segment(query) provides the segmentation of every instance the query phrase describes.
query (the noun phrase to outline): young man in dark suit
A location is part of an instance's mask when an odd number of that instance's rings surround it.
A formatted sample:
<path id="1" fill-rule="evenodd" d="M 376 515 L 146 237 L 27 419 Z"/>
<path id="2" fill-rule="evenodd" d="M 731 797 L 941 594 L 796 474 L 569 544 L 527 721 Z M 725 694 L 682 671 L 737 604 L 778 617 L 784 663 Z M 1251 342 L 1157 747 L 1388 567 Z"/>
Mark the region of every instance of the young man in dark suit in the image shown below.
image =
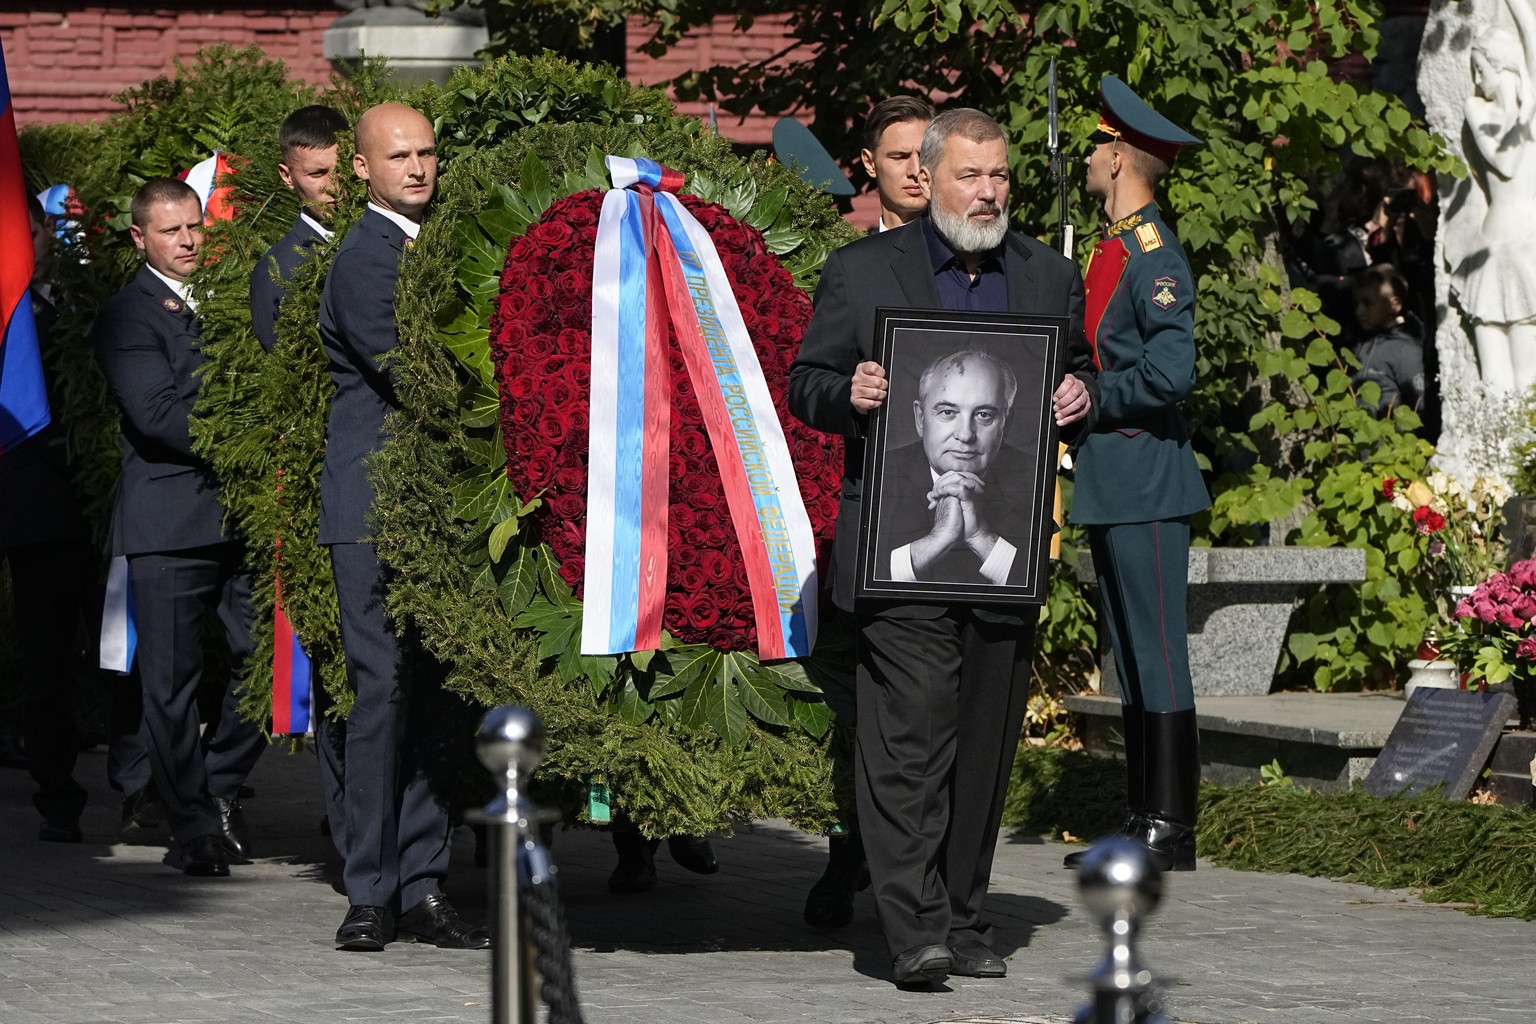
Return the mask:
<path id="1" fill-rule="evenodd" d="M 330 269 L 322 295 L 319 323 L 334 386 L 321 487 L 320 543 L 331 551 L 348 679 L 355 696 L 346 724 L 344 782 L 346 837 L 344 883 L 350 907 L 335 937 L 339 949 L 376 952 L 398 936 L 451 948 L 488 948 L 489 933 L 462 920 L 440 890 L 448 868 L 450 820 L 447 806 L 431 788 L 412 738 L 411 695 L 407 653 L 384 612 L 385 575 L 370 537 L 373 495 L 364 460 L 383 445 L 385 418 L 399 407 L 391 374 L 379 361 L 399 343 L 395 315 L 396 286 L 402 258 L 418 233 L 436 186 L 437 168 L 433 129 L 424 115 L 400 103 L 385 103 L 369 109 L 357 121 L 354 172 L 367 183 L 368 209 L 345 236 Z"/>
<path id="2" fill-rule="evenodd" d="M 1198 737 L 1187 641 L 1187 566 L 1191 516 L 1211 503 L 1178 406 L 1195 385 L 1195 281 L 1187 256 L 1156 206 L 1155 187 L 1181 148 L 1200 141 L 1155 112 L 1118 79 L 1107 75 L 1100 88 L 1102 118 L 1087 163 L 1087 191 L 1102 199 L 1108 223 L 1088 265 L 1088 332 L 1100 378 L 1100 416 L 1077 458 L 1071 521 L 1087 525 L 1099 592 L 1101 617 L 1113 649 L 1121 693 L 1128 779 L 1128 815 L 1122 831 L 1147 847 L 1165 870 L 1193 870 L 1199 774 Z M 1081 850 L 1065 858 L 1069 868 L 1081 862 Z"/>
<path id="3" fill-rule="evenodd" d="M 231 860 L 246 863 L 250 850 L 237 803 L 240 787 L 265 745 L 259 726 L 242 720 L 237 712 L 239 683 L 251 652 L 250 576 L 240 544 L 226 533 L 218 486 L 209 465 L 192 450 L 190 427 L 199 384 L 195 371 L 204 361 L 194 303 L 186 281 L 198 265 L 204 217 L 197 195 L 185 182 L 157 177 L 143 184 L 132 199 L 130 234 L 146 262 L 135 278 L 101 308 L 95 325 L 94 349 L 121 412 L 122 462 L 113 528 L 116 550 L 128 557 L 138 637 L 137 661 L 142 682 L 144 722 L 153 779 L 181 851 L 182 870 L 189 875 L 227 876 Z M 232 670 L 218 718 L 200 740 L 196 697 L 203 671 L 202 627 L 207 612 L 215 609 L 224 628 Z"/>
<path id="4" fill-rule="evenodd" d="M 860 161 L 875 185 L 880 202 L 880 217 L 873 230 L 878 233 L 903 226 L 920 216 L 928 204 L 918 179 L 918 152 L 925 129 L 934 116 L 932 104 L 920 97 L 905 95 L 885 98 L 873 107 L 865 123 Z"/>
<path id="5" fill-rule="evenodd" d="M 276 345 L 276 324 L 289 279 L 315 246 L 333 237 L 327 226 L 336 205 L 335 170 L 338 157 L 336 134 L 349 128 L 344 116 L 333 108 L 318 104 L 303 107 L 287 116 L 280 127 L 278 139 L 282 160 L 277 166 L 281 179 L 300 202 L 300 211 L 288 233 L 267 251 L 252 271 L 250 282 L 250 306 L 253 330 L 266 352 L 271 353 Z M 345 725 L 327 713 L 332 701 L 321 686 L 315 691 L 315 713 L 313 724 L 322 795 L 326 809 L 325 824 L 338 855 L 345 859 L 346 830 L 342 790 Z"/>
<path id="6" fill-rule="evenodd" d="M 830 254 L 817 291 L 815 312 L 791 372 L 790 408 L 804 423 L 845 438 L 845 480 L 833 556 L 832 597 L 836 606 L 854 613 L 858 628 L 857 790 L 859 819 L 881 921 L 898 985 L 939 981 L 950 975 L 1002 977 L 1007 965 L 988 945 L 992 928 L 981 917 L 1007 783 L 1025 708 L 1036 611 L 1010 606 L 922 604 L 853 606 L 865 435 L 869 413 L 886 401 L 886 370 L 871 359 L 877 307 L 1056 313 L 1070 317 L 1068 368 L 1052 397 L 1056 418 L 1069 440 L 1091 420 L 1093 379 L 1082 335 L 1083 289 L 1076 267 L 1040 243 L 1007 230 L 1008 164 L 1006 139 L 997 123 L 978 110 L 954 110 L 938 115 L 924 135 L 918 162 L 929 214 L 902 230 L 867 236 Z"/>
<path id="7" fill-rule="evenodd" d="M 294 271 L 316 244 L 332 237 L 326 225 L 337 202 L 333 184 L 338 150 L 335 134 L 348 128 L 344 115 L 329 106 L 316 104 L 299 109 L 286 117 L 279 129 L 279 146 L 283 160 L 277 165 L 282 182 L 298 199 L 301 209 L 288 233 L 267 251 L 252 271 L 250 282 L 250 303 L 253 329 L 264 349 L 269 353 L 274 350 L 276 322 L 285 287 Z"/>

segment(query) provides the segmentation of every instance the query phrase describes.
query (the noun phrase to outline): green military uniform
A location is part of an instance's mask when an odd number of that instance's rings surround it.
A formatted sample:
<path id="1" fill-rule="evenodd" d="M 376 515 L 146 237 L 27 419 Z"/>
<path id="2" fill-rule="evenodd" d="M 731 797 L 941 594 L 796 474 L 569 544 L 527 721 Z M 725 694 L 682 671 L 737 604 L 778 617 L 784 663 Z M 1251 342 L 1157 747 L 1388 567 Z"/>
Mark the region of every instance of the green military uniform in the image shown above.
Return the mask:
<path id="1" fill-rule="evenodd" d="M 1085 440 L 1077 458 L 1071 521 L 1088 526 L 1105 621 L 1120 678 L 1123 702 L 1146 710 L 1168 712 L 1194 707 L 1188 662 L 1186 621 L 1188 517 L 1211 504 L 1177 404 L 1190 393 L 1195 381 L 1194 317 L 1195 285 L 1188 258 L 1152 203 L 1111 225 L 1093 251 L 1086 279 L 1087 331 L 1100 372 L 1101 405 L 1097 427 Z"/>
<path id="2" fill-rule="evenodd" d="M 1177 405 L 1195 386 L 1194 308 L 1195 282 L 1187 256 L 1152 199 L 1157 178 L 1182 148 L 1200 141 L 1152 110 L 1121 81 L 1108 75 L 1100 86 L 1102 116 L 1089 163 L 1090 187 L 1118 217 L 1095 247 L 1087 274 L 1085 327 L 1099 373 L 1098 421 L 1078 453 L 1071 520 L 1087 527 L 1100 596 L 1101 624 L 1109 637 L 1120 679 L 1127 769 L 1128 815 L 1122 832 L 1144 845 L 1163 869 L 1193 870 L 1200 765 L 1187 637 L 1187 572 L 1190 516 L 1211 504 Z M 1126 212 L 1124 202 L 1142 201 L 1141 208 Z M 1081 854 L 1072 854 L 1066 864 L 1075 867 Z"/>

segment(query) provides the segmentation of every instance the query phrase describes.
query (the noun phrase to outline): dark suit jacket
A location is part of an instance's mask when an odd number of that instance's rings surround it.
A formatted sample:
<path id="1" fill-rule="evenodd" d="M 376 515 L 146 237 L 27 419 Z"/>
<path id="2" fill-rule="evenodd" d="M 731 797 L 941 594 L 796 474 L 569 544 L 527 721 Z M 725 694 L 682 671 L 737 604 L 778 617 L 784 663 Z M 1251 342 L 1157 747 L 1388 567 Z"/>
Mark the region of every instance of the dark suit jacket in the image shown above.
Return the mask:
<path id="1" fill-rule="evenodd" d="M 833 557 L 832 598 L 839 607 L 852 610 L 867 416 L 855 413 L 850 400 L 850 379 L 857 363 L 872 358 L 877 307 L 941 308 L 925 237 L 916 221 L 899 229 L 863 237 L 833 252 L 827 259 L 815 297 L 815 311 L 791 371 L 789 397 L 791 411 L 811 427 L 846 438 L 844 478 Z M 1009 311 L 1066 315 L 1070 322 L 1064 369 L 1085 381 L 1093 403 L 1088 417 L 1063 431 L 1063 440 L 1071 443 L 1090 428 L 1098 403 L 1095 378 L 1083 330 L 1084 297 L 1082 279 L 1075 264 L 1035 240 L 1011 232 L 1006 236 L 1004 261 Z M 943 606 L 903 606 L 888 610 L 906 616 L 938 616 Z"/>
<path id="2" fill-rule="evenodd" d="M 1103 310 L 1094 341 L 1102 368 L 1099 377 L 1102 404 L 1096 428 L 1086 437 L 1076 460 L 1071 522 L 1082 524 L 1128 523 L 1183 518 L 1210 506 L 1210 499 L 1178 406 L 1195 384 L 1196 355 L 1193 336 L 1195 293 L 1193 274 L 1184 251 L 1152 203 L 1107 228 L 1105 240 L 1095 247 L 1092 268 L 1109 259 L 1111 285 L 1100 285 L 1090 269 Z"/>
<path id="3" fill-rule="evenodd" d="M 273 351 L 276 339 L 275 328 L 286 285 L 295 270 L 308 256 L 309 250 L 321 241 L 321 237 L 300 215 L 284 237 L 268 250 L 253 269 L 250 280 L 250 305 L 253 330 L 264 349 L 269 353 Z M 275 281 L 272 272 L 275 263 L 277 279 Z"/>
<path id="4" fill-rule="evenodd" d="M 60 410 L 51 375 L 45 382 L 53 418 L 49 425 L 16 447 L 0 455 L 0 553 L 22 545 L 83 538 L 85 531 L 66 458 L 64 433 L 58 419 Z M 33 289 L 29 293 L 40 348 L 47 351 L 50 329 L 57 317 L 55 306 Z"/>
<path id="5" fill-rule="evenodd" d="M 877 578 L 889 578 L 892 552 L 929 534 L 934 514 L 927 508 L 926 495 L 932 488 L 932 475 L 921 442 L 892 451 L 886 459 L 876 548 L 880 561 L 875 571 Z M 1004 444 L 986 473 L 986 490 L 979 504 L 984 523 L 1017 550 L 1006 582 L 1021 585 L 1027 567 L 1030 525 L 1026 518 L 1030 505 L 1029 483 L 1033 474 L 1025 454 Z M 987 583 L 979 573 L 981 561 L 959 544 L 940 559 L 935 571 L 922 579 L 942 582 Z"/>
<path id="6" fill-rule="evenodd" d="M 113 525 L 114 553 L 127 555 L 190 549 L 227 540 L 217 483 L 209 465 L 193 452 L 189 427 L 200 382 L 193 372 L 205 361 L 199 342 L 199 324 L 193 311 L 145 265 L 124 289 L 101 307 L 94 328 L 94 349 L 120 410 L 122 431 L 120 480 Z"/>
<path id="7" fill-rule="evenodd" d="M 322 294 L 319 324 L 335 390 L 331 406 L 321 487 L 320 544 L 357 543 L 370 535 L 369 515 L 374 498 L 363 460 L 382 446 L 385 418 L 399 407 L 391 377 L 378 360 L 398 344 L 394 302 L 397 278 L 407 236 L 395 222 L 369 209 L 347 233 L 333 261 Z"/>

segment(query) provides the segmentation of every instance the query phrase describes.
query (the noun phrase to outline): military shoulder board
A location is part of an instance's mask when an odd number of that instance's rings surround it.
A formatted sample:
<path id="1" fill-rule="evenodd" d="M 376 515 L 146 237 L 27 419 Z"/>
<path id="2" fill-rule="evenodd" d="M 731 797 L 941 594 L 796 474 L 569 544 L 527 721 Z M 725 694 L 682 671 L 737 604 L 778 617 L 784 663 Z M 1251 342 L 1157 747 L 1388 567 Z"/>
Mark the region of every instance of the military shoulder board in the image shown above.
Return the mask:
<path id="1" fill-rule="evenodd" d="M 1155 223 L 1147 222 L 1138 226 L 1135 230 L 1135 236 L 1143 253 L 1149 252 L 1161 247 L 1163 243 Z"/>

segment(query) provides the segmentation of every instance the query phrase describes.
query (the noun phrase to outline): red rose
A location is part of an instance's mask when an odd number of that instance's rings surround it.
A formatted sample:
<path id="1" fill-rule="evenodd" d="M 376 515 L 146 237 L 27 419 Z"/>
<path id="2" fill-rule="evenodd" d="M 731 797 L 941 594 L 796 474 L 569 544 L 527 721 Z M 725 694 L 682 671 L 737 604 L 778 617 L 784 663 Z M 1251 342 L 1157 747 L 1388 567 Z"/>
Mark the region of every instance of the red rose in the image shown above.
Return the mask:
<path id="1" fill-rule="evenodd" d="M 1381 489 L 1384 498 L 1390 501 L 1395 497 L 1395 490 L 1396 478 L 1384 478 Z"/>
<path id="2" fill-rule="evenodd" d="M 705 550 L 701 556 L 700 564 L 710 584 L 723 584 L 731 579 L 732 571 L 732 563 L 718 550 Z"/>
<path id="3" fill-rule="evenodd" d="M 526 237 L 547 249 L 558 252 L 569 247 L 575 234 L 574 230 L 563 222 L 544 219 L 530 228 Z"/>
<path id="4" fill-rule="evenodd" d="M 585 501 L 579 493 L 555 493 L 548 497 L 547 504 L 550 511 L 556 518 L 571 522 L 584 518 L 586 511 Z"/>

